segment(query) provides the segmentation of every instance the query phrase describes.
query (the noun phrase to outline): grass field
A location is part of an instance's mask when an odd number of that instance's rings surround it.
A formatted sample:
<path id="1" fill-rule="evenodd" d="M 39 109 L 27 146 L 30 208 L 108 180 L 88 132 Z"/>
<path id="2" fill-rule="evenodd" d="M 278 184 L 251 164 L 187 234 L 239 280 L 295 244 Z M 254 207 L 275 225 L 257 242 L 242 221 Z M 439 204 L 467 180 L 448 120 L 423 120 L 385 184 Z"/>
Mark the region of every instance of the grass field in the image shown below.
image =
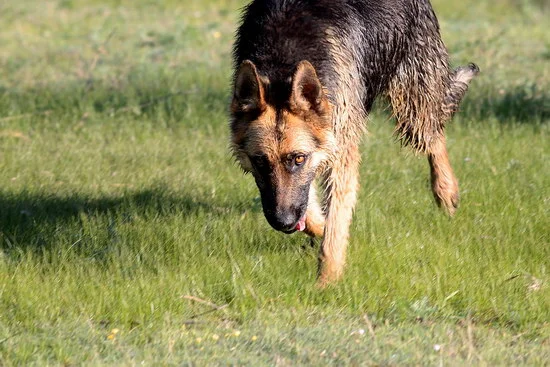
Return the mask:
<path id="1" fill-rule="evenodd" d="M 447 130 L 451 160 L 461 184 L 461 207 L 452 221 L 437 209 L 430 194 L 428 163 L 394 142 L 391 123 L 381 107 L 373 114 L 362 149 L 361 192 L 352 228 L 348 265 L 344 281 L 324 291 L 314 288 L 317 251 L 301 233 L 289 236 L 272 231 L 263 217 L 253 179 L 242 175 L 228 153 L 227 105 L 229 100 L 230 52 L 241 1 L 32 0 L 0 3 L 0 365 L 209 365 L 213 364 L 264 365 L 330 364 L 345 365 L 546 365 L 550 359 L 550 39 L 548 24 L 550 7 L 546 1 L 433 0 L 454 65 L 475 61 L 483 71 L 472 86 L 459 114 Z"/>

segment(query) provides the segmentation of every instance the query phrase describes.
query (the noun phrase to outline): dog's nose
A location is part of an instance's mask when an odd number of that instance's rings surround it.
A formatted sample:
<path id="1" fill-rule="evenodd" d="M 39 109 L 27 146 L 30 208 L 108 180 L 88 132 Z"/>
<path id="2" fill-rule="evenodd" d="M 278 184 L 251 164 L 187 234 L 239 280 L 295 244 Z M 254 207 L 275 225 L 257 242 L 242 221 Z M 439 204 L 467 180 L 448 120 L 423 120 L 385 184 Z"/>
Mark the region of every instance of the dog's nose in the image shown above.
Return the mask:
<path id="1" fill-rule="evenodd" d="M 298 217 L 292 210 L 287 210 L 289 211 L 281 211 L 276 212 L 276 219 L 279 229 L 280 230 L 284 231 L 288 231 L 293 230 L 299 218 Z"/>

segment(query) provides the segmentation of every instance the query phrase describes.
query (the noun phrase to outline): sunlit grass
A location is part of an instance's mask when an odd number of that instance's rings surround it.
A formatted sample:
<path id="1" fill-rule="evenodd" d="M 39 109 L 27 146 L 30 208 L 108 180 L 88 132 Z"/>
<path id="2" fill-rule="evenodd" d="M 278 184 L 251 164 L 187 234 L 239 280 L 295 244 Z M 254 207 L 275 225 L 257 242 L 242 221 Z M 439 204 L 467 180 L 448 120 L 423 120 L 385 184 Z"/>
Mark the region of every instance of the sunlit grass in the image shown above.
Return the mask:
<path id="1" fill-rule="evenodd" d="M 430 364 L 434 363 L 541 364 L 550 359 L 549 218 L 550 182 L 548 33 L 541 3 L 471 1 L 459 3 L 434 1 L 454 64 L 476 61 L 483 70 L 447 133 L 452 163 L 460 180 L 462 205 L 452 221 L 437 209 L 430 194 L 427 162 L 397 145 L 391 137 L 393 127 L 381 109 L 374 114 L 362 148 L 361 193 L 353 224 L 346 275 L 342 283 L 321 292 L 314 287 L 318 246 L 299 234 L 288 236 L 272 231 L 263 216 L 253 181 L 239 170 L 228 153 L 227 108 L 230 74 L 230 48 L 241 2 L 199 1 L 138 2 L 77 0 L 0 4 L 0 296 L 0 364 L 146 364 L 194 362 L 201 364 Z"/>

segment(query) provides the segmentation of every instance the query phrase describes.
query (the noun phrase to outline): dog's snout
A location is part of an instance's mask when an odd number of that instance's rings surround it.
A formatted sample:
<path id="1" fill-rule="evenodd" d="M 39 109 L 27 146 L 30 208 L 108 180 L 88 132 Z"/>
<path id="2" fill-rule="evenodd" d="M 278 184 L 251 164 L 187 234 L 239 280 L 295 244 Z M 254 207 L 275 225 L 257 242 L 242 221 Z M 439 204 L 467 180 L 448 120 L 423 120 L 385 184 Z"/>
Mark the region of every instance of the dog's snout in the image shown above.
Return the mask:
<path id="1" fill-rule="evenodd" d="M 291 233 L 297 230 L 297 225 L 304 216 L 307 209 L 308 201 L 308 195 L 310 183 L 302 185 L 296 185 L 291 182 L 271 182 L 264 190 L 260 189 L 263 211 L 266 218 L 270 225 L 276 230 L 287 233 Z M 284 188 L 293 187 L 293 189 L 281 189 Z"/>
<path id="2" fill-rule="evenodd" d="M 275 216 L 278 223 L 282 231 L 288 231 L 294 229 L 296 223 L 299 219 L 296 214 L 295 210 L 289 210 L 279 211 L 278 209 Z"/>
<path id="3" fill-rule="evenodd" d="M 303 215 L 303 210 L 298 207 L 293 207 L 291 208 L 278 208 L 271 212 L 266 211 L 265 213 L 269 223 L 274 229 L 285 232 L 293 232 L 298 222 Z"/>

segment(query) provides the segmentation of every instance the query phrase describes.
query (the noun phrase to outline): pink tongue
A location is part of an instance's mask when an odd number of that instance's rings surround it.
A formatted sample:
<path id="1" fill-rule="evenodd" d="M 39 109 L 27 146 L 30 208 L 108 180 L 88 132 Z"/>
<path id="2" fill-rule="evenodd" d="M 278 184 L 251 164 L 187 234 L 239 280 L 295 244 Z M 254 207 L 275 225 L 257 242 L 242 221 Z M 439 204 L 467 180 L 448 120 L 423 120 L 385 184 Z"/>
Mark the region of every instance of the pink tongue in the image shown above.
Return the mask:
<path id="1" fill-rule="evenodd" d="M 299 221 L 296 225 L 295 230 L 300 231 L 304 231 L 306 227 L 305 220 L 306 216 L 304 215 Z"/>

